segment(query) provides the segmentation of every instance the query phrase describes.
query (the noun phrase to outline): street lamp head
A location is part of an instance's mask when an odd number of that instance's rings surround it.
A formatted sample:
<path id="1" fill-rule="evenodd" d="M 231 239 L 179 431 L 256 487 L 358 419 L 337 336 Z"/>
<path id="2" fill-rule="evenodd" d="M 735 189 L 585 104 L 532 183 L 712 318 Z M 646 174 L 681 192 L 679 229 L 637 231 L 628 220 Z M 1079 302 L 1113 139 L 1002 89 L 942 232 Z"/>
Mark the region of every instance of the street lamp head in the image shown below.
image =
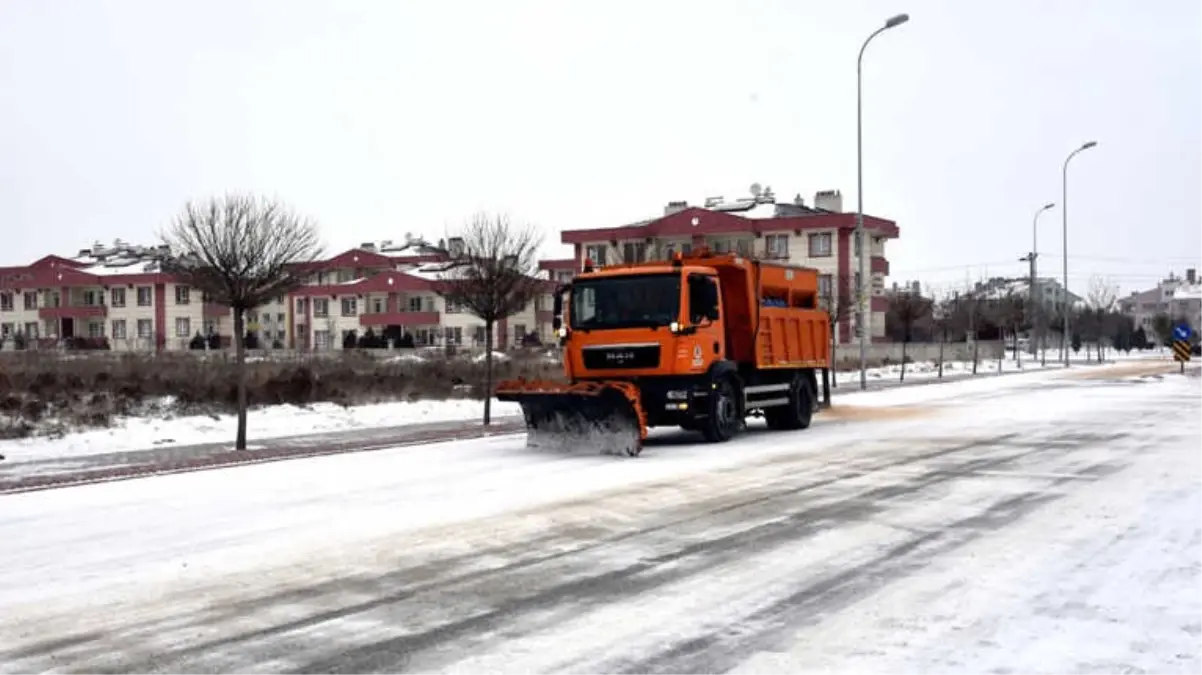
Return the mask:
<path id="1" fill-rule="evenodd" d="M 1049 203 L 1046 204 L 1043 208 L 1044 211 L 1049 210 L 1055 207 L 1055 203 Z"/>
<path id="2" fill-rule="evenodd" d="M 908 14 L 903 13 L 894 16 L 887 20 L 885 26 L 886 29 L 895 27 L 902 24 L 906 23 L 910 18 Z"/>
<path id="3" fill-rule="evenodd" d="M 1098 143 L 1095 141 L 1089 141 L 1082 145 L 1080 150 L 1086 150 L 1095 147 Z"/>

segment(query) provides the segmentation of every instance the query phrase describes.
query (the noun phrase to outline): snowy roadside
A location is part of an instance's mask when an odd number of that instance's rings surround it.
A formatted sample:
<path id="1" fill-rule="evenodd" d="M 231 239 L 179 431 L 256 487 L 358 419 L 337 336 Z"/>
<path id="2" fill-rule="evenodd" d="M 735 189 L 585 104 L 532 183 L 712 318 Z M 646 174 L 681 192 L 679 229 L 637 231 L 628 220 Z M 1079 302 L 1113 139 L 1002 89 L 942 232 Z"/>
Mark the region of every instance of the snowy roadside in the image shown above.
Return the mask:
<path id="1" fill-rule="evenodd" d="M 0 441 L 0 455 L 5 457 L 4 464 L 78 458 L 103 454 L 134 452 L 159 448 L 172 448 L 229 442 L 235 435 L 236 417 L 230 414 L 177 416 L 157 415 L 117 418 L 111 427 L 52 436 Z M 453 399 L 441 401 L 394 402 L 345 407 L 330 403 L 318 403 L 305 406 L 281 405 L 251 410 L 248 415 L 249 435 L 253 444 L 302 435 L 357 432 L 392 427 L 461 421 L 475 421 L 482 418 L 484 402 L 470 399 Z M 905 384 L 932 384 L 938 381 L 938 366 L 927 362 L 907 364 Z M 880 386 L 899 383 L 901 366 L 897 365 L 867 370 L 869 385 Z M 1024 362 L 1021 369 L 1014 360 L 1003 360 L 1001 373 L 1033 375 L 1040 372 L 1059 372 L 1061 365 L 1049 363 L 1046 369 Z M 838 388 L 834 391 L 840 398 L 860 393 L 847 390 L 860 382 L 858 370 L 838 373 Z M 515 419 L 522 413 L 516 404 L 493 400 L 491 410 L 494 420 Z M 944 366 L 944 378 L 961 379 L 971 375 L 972 362 L 946 362 Z M 978 363 L 978 378 L 985 383 L 998 373 L 998 361 Z M 171 409 L 167 401 L 158 410 Z"/>

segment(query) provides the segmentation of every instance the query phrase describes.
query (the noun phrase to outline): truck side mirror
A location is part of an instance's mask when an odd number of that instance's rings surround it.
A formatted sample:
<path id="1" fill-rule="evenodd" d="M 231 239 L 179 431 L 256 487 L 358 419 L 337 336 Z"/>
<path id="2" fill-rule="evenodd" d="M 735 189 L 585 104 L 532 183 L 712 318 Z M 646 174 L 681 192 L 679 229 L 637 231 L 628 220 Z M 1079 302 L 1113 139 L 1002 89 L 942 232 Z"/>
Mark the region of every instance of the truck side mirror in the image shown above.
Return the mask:
<path id="1" fill-rule="evenodd" d="M 555 289 L 553 296 L 553 314 L 552 327 L 554 331 L 558 331 L 562 326 L 562 318 L 563 302 L 562 293 L 567 289 L 566 285 Z"/>

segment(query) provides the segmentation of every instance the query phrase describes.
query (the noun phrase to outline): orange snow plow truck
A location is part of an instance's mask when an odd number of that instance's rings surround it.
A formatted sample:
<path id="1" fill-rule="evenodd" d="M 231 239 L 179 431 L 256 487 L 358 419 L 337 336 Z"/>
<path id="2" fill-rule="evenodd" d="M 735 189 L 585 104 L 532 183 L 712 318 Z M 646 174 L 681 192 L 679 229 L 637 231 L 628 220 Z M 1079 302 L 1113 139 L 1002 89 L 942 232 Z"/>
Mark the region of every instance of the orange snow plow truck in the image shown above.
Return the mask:
<path id="1" fill-rule="evenodd" d="M 807 429 L 815 410 L 830 403 L 830 324 L 828 314 L 819 306 L 817 270 L 704 250 L 687 255 L 676 254 L 672 260 L 596 267 L 586 260 L 582 273 L 555 294 L 553 324 L 562 345 L 566 383 L 516 379 L 498 383 L 496 398 L 521 404 L 528 432 L 528 446 L 593 450 L 608 454 L 639 455 L 650 427 L 675 425 L 700 433 L 710 442 L 725 442 L 741 432 L 748 416 L 763 416 L 770 430 Z"/>

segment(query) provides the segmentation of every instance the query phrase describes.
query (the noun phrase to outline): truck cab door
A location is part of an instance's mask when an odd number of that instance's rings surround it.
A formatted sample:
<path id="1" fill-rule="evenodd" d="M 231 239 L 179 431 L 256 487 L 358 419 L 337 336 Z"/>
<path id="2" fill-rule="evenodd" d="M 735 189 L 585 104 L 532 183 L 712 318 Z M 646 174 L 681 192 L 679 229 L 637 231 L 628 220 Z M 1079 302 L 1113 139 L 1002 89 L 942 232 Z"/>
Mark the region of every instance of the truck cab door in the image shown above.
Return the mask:
<path id="1" fill-rule="evenodd" d="M 688 276 L 688 324 L 696 328 L 693 344 L 690 349 L 690 354 L 692 369 L 702 368 L 706 370 L 713 361 L 724 358 L 724 333 L 721 321 L 722 307 L 717 278 L 706 274 L 693 273 Z"/>

